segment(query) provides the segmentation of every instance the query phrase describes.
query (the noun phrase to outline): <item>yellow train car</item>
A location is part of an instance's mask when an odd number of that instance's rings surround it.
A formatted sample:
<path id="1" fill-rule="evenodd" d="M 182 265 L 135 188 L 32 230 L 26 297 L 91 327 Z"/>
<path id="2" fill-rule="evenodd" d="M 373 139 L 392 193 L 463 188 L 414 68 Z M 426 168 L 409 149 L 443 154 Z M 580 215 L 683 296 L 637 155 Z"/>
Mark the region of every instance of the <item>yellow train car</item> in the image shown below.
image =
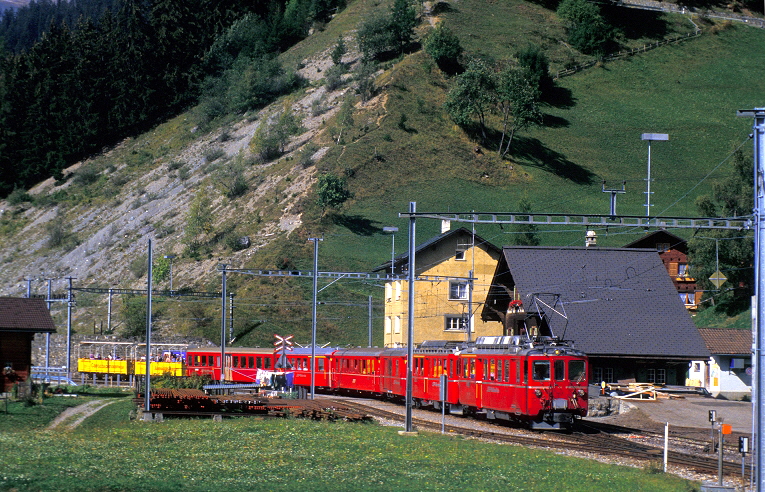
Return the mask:
<path id="1" fill-rule="evenodd" d="M 185 374 L 184 362 L 161 362 L 151 361 L 149 365 L 151 376 L 160 376 L 164 375 L 177 376 L 184 376 Z M 133 374 L 140 376 L 146 374 L 146 361 L 134 361 L 134 370 Z"/>
<path id="2" fill-rule="evenodd" d="M 78 358 L 77 371 L 81 373 L 116 374 L 124 375 L 133 374 L 133 361 L 125 360 Z"/>

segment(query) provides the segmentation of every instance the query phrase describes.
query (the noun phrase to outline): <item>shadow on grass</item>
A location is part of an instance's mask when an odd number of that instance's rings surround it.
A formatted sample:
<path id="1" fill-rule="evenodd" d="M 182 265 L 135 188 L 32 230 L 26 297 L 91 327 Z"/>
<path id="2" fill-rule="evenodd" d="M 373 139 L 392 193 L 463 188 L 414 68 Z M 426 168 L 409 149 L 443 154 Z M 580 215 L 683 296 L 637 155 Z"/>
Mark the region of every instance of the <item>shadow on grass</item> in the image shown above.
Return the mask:
<path id="1" fill-rule="evenodd" d="M 655 39 L 662 39 L 669 35 L 668 25 L 664 19 L 662 13 L 654 11 L 631 9 L 629 16 L 625 16 L 623 7 L 605 5 L 601 7 L 601 13 L 615 29 L 624 34 L 625 38 L 630 39 L 638 39 L 642 38 Z"/>
<path id="2" fill-rule="evenodd" d="M 576 101 L 571 90 L 566 88 L 555 85 L 543 95 L 542 102 L 556 108 L 563 109 L 569 109 L 575 107 Z"/>
<path id="3" fill-rule="evenodd" d="M 524 165 L 536 167 L 578 184 L 583 185 L 588 185 L 596 182 L 596 175 L 584 167 L 565 158 L 565 156 L 544 146 L 540 140 L 534 138 L 518 137 L 514 138 L 511 149 L 511 153 L 513 157 Z"/>
<path id="4" fill-rule="evenodd" d="M 371 236 L 376 234 L 380 234 L 383 232 L 381 227 L 376 226 L 374 222 L 364 217 L 357 215 L 350 216 L 341 214 L 336 214 L 332 219 L 335 224 L 346 228 L 354 234 L 364 236 Z"/>

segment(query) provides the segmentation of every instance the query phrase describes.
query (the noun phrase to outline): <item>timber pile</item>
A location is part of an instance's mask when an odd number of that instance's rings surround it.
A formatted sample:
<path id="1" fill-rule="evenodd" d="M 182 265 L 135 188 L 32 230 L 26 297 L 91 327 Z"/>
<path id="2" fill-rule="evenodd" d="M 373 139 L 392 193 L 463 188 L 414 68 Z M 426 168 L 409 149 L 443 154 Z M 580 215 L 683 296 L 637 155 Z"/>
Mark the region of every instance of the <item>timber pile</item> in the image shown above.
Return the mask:
<path id="1" fill-rule="evenodd" d="M 639 383 L 634 381 L 619 381 L 618 383 L 608 384 L 607 389 L 609 393 L 615 392 L 618 394 L 612 396 L 619 399 L 639 400 L 648 401 L 655 401 L 658 399 L 684 399 L 684 397 L 679 395 L 675 395 L 658 390 L 665 386 L 651 383 Z"/>
<path id="2" fill-rule="evenodd" d="M 354 421 L 372 420 L 370 416 L 340 406 L 326 407 L 327 403 L 318 400 L 282 399 L 271 399 L 248 395 L 222 396 L 208 396 L 202 390 L 185 389 L 156 389 L 151 392 L 150 405 L 152 412 L 168 415 L 198 416 L 203 415 L 238 416 L 287 417 L 304 418 L 333 421 L 339 420 Z M 138 406 L 143 404 L 143 394 L 133 400 Z"/>

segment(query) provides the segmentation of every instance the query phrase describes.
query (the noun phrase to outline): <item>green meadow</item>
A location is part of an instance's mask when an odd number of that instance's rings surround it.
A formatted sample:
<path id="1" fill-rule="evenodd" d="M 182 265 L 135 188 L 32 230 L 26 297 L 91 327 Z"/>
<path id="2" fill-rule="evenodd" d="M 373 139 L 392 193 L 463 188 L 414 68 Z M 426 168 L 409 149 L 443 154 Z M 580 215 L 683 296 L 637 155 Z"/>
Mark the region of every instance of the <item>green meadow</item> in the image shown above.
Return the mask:
<path id="1" fill-rule="evenodd" d="M 237 418 L 216 422 L 209 419 L 166 420 L 157 424 L 128 419 L 135 407 L 127 397 L 102 409 L 72 431 L 45 430 L 50 413 L 30 415 L 40 409 L 13 402 L 9 408 L 12 416 L 28 414 L 21 425 L 0 427 L 0 444 L 3 448 L 0 473 L 0 490 L 29 491 L 112 491 L 135 490 L 157 491 L 264 490 L 316 491 L 359 490 L 493 490 L 533 491 L 556 490 L 579 491 L 677 491 L 698 490 L 698 484 L 659 472 L 654 464 L 638 468 L 615 466 L 548 452 L 424 432 L 416 437 L 399 437 L 397 428 L 364 423 L 320 422 L 302 420 Z M 56 406 L 55 399 L 48 399 L 43 406 Z"/>

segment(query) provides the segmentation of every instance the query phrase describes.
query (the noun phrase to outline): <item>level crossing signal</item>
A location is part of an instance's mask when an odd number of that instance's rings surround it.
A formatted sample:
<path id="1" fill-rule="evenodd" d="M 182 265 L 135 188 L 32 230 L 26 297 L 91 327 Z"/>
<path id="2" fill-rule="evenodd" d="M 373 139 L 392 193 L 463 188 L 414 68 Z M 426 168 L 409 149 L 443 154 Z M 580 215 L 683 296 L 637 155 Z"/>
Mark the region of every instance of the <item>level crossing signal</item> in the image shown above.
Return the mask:
<path id="1" fill-rule="evenodd" d="M 274 353 L 282 352 L 287 351 L 293 351 L 293 344 L 292 340 L 294 335 L 283 336 L 285 337 L 275 334 L 274 335 L 276 340 L 274 343 L 275 348 Z"/>

